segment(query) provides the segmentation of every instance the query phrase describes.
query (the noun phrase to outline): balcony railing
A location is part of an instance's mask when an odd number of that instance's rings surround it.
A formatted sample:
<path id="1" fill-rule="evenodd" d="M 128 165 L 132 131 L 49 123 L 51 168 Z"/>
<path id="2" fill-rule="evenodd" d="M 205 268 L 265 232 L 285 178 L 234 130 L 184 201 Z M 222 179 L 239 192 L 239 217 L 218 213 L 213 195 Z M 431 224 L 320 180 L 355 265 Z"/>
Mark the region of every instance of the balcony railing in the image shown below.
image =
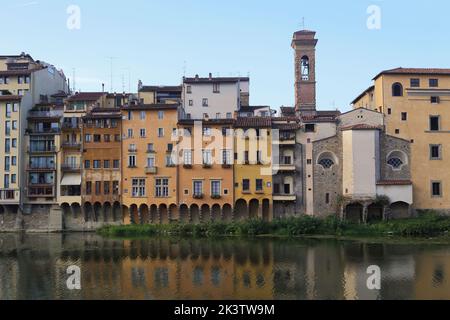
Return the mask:
<path id="1" fill-rule="evenodd" d="M 27 168 L 27 171 L 33 171 L 37 172 L 44 171 L 52 171 L 56 170 L 56 167 L 51 165 L 45 166 L 33 166 L 29 165 Z"/>
<path id="2" fill-rule="evenodd" d="M 40 128 L 42 129 L 30 128 L 32 129 L 27 129 L 27 132 L 30 134 L 57 134 L 61 133 L 61 129 L 59 128 Z"/>
<path id="3" fill-rule="evenodd" d="M 62 164 L 61 166 L 61 170 L 65 172 L 81 171 L 81 165 L 79 164 Z"/>
<path id="4" fill-rule="evenodd" d="M 55 194 L 53 186 L 30 186 L 28 192 L 28 197 L 31 198 L 48 198 L 53 197 L 56 195 Z"/>
<path id="5" fill-rule="evenodd" d="M 62 128 L 65 129 L 80 129 L 80 123 L 73 123 L 65 122 L 67 123 L 63 123 Z"/>
<path id="6" fill-rule="evenodd" d="M 60 118 L 62 115 L 62 113 L 57 111 L 30 111 L 28 115 L 29 118 Z"/>
<path id="7" fill-rule="evenodd" d="M 81 142 L 63 142 L 62 145 L 63 148 L 80 149 L 81 147 Z"/>
<path id="8" fill-rule="evenodd" d="M 148 174 L 156 174 L 157 172 L 157 167 L 146 167 L 145 169 L 145 173 Z"/>
<path id="9" fill-rule="evenodd" d="M 56 146 L 50 146 L 52 147 L 40 148 L 33 148 L 29 147 L 28 150 L 29 153 L 55 153 L 56 151 Z"/>
<path id="10" fill-rule="evenodd" d="M 0 190 L 0 200 L 15 200 L 15 194 L 16 190 Z"/>

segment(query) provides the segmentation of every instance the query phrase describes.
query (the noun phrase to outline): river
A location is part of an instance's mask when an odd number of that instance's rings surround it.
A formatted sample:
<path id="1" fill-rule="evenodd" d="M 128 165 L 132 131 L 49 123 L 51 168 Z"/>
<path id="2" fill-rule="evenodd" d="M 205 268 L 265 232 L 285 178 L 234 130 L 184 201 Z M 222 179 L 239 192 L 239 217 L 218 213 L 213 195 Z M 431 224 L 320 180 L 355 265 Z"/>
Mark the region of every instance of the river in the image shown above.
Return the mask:
<path id="1" fill-rule="evenodd" d="M 347 241 L 307 239 L 301 240 L 247 239 L 200 239 L 154 238 L 138 240 L 125 240 L 107 239 L 94 234 L 72 234 L 28 235 L 0 234 L 0 300 L 21 299 L 108 299 L 118 300 L 125 299 L 161 299 L 165 300 L 180 299 L 250 299 L 257 300 L 280 299 L 286 300 L 361 299 L 443 299 L 450 300 L 450 245 L 434 245 L 421 243 L 407 244 L 366 241 Z M 381 272 L 380 289 L 368 288 L 367 281 L 371 275 L 366 272 L 370 266 L 378 266 Z M 73 275 L 66 272 L 70 266 L 79 267 L 81 289 L 69 290 L 67 280 Z"/>

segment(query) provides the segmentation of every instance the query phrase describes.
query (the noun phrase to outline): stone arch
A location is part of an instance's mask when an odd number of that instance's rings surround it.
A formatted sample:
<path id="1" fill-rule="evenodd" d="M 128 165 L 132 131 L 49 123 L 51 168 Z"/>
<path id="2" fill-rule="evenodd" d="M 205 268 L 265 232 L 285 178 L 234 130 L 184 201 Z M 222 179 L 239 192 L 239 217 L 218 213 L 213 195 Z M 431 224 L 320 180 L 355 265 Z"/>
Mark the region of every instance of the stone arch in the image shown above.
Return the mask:
<path id="1" fill-rule="evenodd" d="M 93 210 L 93 221 L 96 222 L 100 222 L 98 221 L 103 220 L 102 213 L 102 204 L 100 202 L 96 202 L 94 205 Z"/>
<path id="2" fill-rule="evenodd" d="M 138 211 L 138 206 L 136 204 L 132 204 L 130 207 L 129 211 L 130 219 L 131 224 L 139 224 L 140 222 Z"/>
<path id="3" fill-rule="evenodd" d="M 149 224 L 150 219 L 150 215 L 148 205 L 144 204 L 142 204 L 139 208 L 141 215 L 140 223 L 143 224 Z"/>
<path id="4" fill-rule="evenodd" d="M 116 222 L 120 221 L 121 219 L 123 222 L 123 219 L 119 217 L 122 217 L 121 212 L 121 206 L 120 202 L 114 202 L 113 207 L 113 221 Z"/>
<path id="5" fill-rule="evenodd" d="M 72 216 L 71 215 L 72 211 L 71 210 L 71 206 L 67 203 L 62 203 L 64 204 L 60 204 L 62 205 L 60 206 L 64 217 Z"/>
<path id="6" fill-rule="evenodd" d="M 191 213 L 191 217 L 192 223 L 196 224 L 200 223 L 200 210 L 198 205 L 197 204 L 193 204 L 190 209 Z"/>
<path id="7" fill-rule="evenodd" d="M 168 208 L 166 204 L 161 204 L 159 207 L 160 223 L 163 224 L 168 224 L 169 222 L 169 213 Z"/>
<path id="8" fill-rule="evenodd" d="M 122 208 L 122 220 L 125 225 L 129 225 L 132 224 L 130 210 L 131 209 L 127 206 L 123 205 Z"/>
<path id="9" fill-rule="evenodd" d="M 259 209 L 260 205 L 259 200 L 256 199 L 252 199 L 249 204 L 249 219 L 256 219 L 260 217 L 258 217 Z"/>
<path id="10" fill-rule="evenodd" d="M 403 96 L 403 87 L 401 83 L 397 82 L 392 85 L 392 96 L 395 97 L 399 97 Z"/>
<path id="11" fill-rule="evenodd" d="M 363 220 L 363 216 L 364 206 L 360 203 L 351 203 L 346 206 L 345 210 L 345 214 L 346 220 L 351 221 L 349 222 L 361 223 Z"/>
<path id="12" fill-rule="evenodd" d="M 271 220 L 270 215 L 270 200 L 268 199 L 263 199 L 262 204 L 262 218 L 264 221 L 269 222 Z"/>
<path id="13" fill-rule="evenodd" d="M 78 203 L 74 203 L 71 205 L 71 209 L 73 217 L 76 219 L 80 216 L 82 211 L 81 209 L 81 205 Z"/>
<path id="14" fill-rule="evenodd" d="M 316 164 L 320 166 L 325 170 L 332 169 L 333 167 L 334 166 L 339 164 L 339 161 L 337 157 L 333 152 L 329 151 L 324 151 L 318 155 Z"/>
<path id="15" fill-rule="evenodd" d="M 403 167 L 408 165 L 409 161 L 408 157 L 406 153 L 400 150 L 393 150 L 387 155 L 386 164 L 390 166 L 392 170 L 398 171 L 402 170 Z"/>
<path id="16" fill-rule="evenodd" d="M 112 214 L 112 206 L 110 202 L 105 202 L 103 206 L 103 221 L 106 222 L 112 222 L 113 219 Z"/>
<path id="17" fill-rule="evenodd" d="M 368 211 L 367 222 L 371 223 L 372 222 L 382 221 L 383 219 L 383 215 L 384 209 L 382 205 L 379 205 L 374 203 L 369 206 L 368 207 Z"/>
<path id="18" fill-rule="evenodd" d="M 201 222 L 210 222 L 211 220 L 211 209 L 209 205 L 207 204 L 203 204 L 201 207 Z"/>
<path id="19" fill-rule="evenodd" d="M 189 213 L 189 209 L 187 205 L 186 204 L 182 204 L 180 207 L 179 212 L 180 210 L 180 219 L 179 221 L 184 224 L 189 223 L 190 221 Z"/>
<path id="20" fill-rule="evenodd" d="M 211 213 L 211 217 L 213 222 L 220 222 L 222 219 L 222 213 L 221 206 L 219 204 L 215 204 L 212 206 Z"/>
<path id="21" fill-rule="evenodd" d="M 169 208 L 169 209 L 170 222 L 179 222 L 180 220 L 180 213 L 177 205 L 175 204 L 171 204 Z"/>
<path id="22" fill-rule="evenodd" d="M 89 222 L 89 221 L 93 220 L 93 208 L 91 203 L 89 202 L 87 202 L 83 204 L 84 210 L 84 216 L 85 222 Z"/>
<path id="23" fill-rule="evenodd" d="M 231 205 L 229 204 L 225 204 L 222 209 L 223 221 L 226 222 L 232 222 L 233 220 L 233 210 Z"/>
<path id="24" fill-rule="evenodd" d="M 400 202 L 395 202 L 390 205 L 390 218 L 395 219 L 403 219 L 408 218 L 411 216 L 410 211 L 410 206 L 408 203 L 399 201 Z"/>
<path id="25" fill-rule="evenodd" d="M 152 224 L 160 224 L 160 218 L 158 212 L 158 206 L 156 205 L 151 205 L 150 208 L 150 220 Z"/>
<path id="26" fill-rule="evenodd" d="M 244 199 L 238 199 L 235 206 L 235 217 L 237 221 L 240 221 L 248 219 L 249 213 L 247 203 Z"/>

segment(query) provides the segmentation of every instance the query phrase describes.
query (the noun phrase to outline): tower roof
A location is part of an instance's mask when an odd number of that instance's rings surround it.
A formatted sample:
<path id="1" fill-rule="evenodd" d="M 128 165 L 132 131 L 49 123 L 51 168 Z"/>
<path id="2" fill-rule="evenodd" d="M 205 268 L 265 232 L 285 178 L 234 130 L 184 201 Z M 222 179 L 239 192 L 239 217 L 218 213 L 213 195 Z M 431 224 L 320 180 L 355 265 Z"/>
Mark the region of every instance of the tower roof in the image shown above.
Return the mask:
<path id="1" fill-rule="evenodd" d="M 295 46 L 301 46 L 299 45 L 308 46 L 316 46 L 316 45 L 318 41 L 315 37 L 316 33 L 315 31 L 305 30 L 301 30 L 294 33 L 293 36 L 292 46 L 295 48 Z"/>

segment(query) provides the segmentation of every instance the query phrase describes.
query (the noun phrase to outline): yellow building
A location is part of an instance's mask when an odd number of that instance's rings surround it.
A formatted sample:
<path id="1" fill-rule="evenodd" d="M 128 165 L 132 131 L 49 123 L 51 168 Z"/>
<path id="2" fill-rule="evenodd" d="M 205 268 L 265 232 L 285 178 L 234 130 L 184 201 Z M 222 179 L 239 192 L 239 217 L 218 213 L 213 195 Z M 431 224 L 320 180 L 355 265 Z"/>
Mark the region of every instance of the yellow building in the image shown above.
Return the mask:
<path id="1" fill-rule="evenodd" d="M 268 221 L 272 220 L 273 216 L 271 213 L 273 205 L 272 196 L 273 192 L 272 169 L 272 119 L 269 117 L 252 117 L 248 118 L 238 118 L 235 123 L 235 161 L 234 172 L 235 186 L 234 190 L 236 202 L 235 205 L 235 218 L 238 220 L 259 218 Z"/>
<path id="2" fill-rule="evenodd" d="M 352 102 L 354 108 L 368 108 L 383 113 L 386 119 L 387 133 L 391 135 L 411 141 L 411 165 L 412 179 L 414 186 L 414 208 L 421 210 L 432 209 L 450 213 L 450 198 L 448 194 L 450 187 L 450 172 L 447 165 L 447 152 L 450 148 L 449 134 L 450 130 L 450 69 L 411 69 L 399 68 L 382 72 L 374 78 L 374 86 L 367 90 Z"/>

